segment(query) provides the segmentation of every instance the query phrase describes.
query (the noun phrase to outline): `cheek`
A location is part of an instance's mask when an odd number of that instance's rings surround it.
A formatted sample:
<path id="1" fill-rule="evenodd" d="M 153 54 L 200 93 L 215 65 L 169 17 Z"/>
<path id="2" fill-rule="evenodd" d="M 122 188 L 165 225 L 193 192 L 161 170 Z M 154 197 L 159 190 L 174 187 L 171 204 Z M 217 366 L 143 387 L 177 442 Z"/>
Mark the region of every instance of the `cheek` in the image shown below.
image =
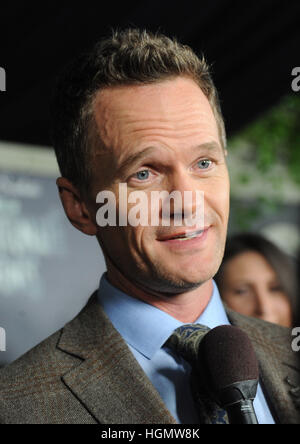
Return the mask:
<path id="1" fill-rule="evenodd" d="M 291 313 L 291 310 L 289 302 L 285 296 L 283 294 L 282 297 L 279 297 L 274 305 L 276 306 L 278 312 L 286 316 L 287 315 Z"/>
<path id="2" fill-rule="evenodd" d="M 287 300 L 285 296 L 281 297 L 283 298 L 278 298 L 278 301 L 276 305 L 276 314 L 278 318 L 278 323 L 286 327 L 291 327 L 292 325 L 293 320 L 292 309 L 290 304 L 288 300 Z"/>
<path id="3" fill-rule="evenodd" d="M 222 296 L 225 302 L 226 303 L 233 309 L 243 314 L 248 315 L 252 313 L 254 308 L 253 307 L 253 301 L 251 295 L 247 295 L 246 297 L 239 297 L 234 293 L 230 291 L 223 293 Z"/>
<path id="4" fill-rule="evenodd" d="M 126 233 L 126 237 L 127 253 L 132 255 L 136 258 L 144 258 L 150 256 L 153 249 L 154 244 L 153 231 L 150 227 L 136 226 L 138 227 L 129 227 Z"/>
<path id="5" fill-rule="evenodd" d="M 204 205 L 206 206 L 205 210 L 209 213 L 211 209 L 214 213 L 218 214 L 221 219 L 226 223 L 228 219 L 229 213 L 229 184 L 227 180 L 217 180 L 212 183 L 209 186 L 204 192 L 204 197 L 205 201 Z"/>

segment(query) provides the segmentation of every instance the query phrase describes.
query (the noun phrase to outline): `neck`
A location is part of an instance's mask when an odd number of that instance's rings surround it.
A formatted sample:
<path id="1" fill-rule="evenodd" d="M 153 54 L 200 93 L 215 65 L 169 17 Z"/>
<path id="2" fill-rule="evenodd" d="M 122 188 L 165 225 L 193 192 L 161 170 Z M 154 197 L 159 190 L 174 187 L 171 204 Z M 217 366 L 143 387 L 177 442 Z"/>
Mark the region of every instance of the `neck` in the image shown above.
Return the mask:
<path id="1" fill-rule="evenodd" d="M 195 322 L 205 309 L 213 293 L 213 286 L 212 279 L 210 279 L 194 290 L 178 294 L 168 294 L 156 292 L 140 286 L 126 277 L 111 263 L 107 263 L 107 277 L 110 283 L 125 293 L 131 296 L 141 300 L 149 304 L 154 306 L 167 313 L 176 319 L 184 323 L 191 323 Z"/>

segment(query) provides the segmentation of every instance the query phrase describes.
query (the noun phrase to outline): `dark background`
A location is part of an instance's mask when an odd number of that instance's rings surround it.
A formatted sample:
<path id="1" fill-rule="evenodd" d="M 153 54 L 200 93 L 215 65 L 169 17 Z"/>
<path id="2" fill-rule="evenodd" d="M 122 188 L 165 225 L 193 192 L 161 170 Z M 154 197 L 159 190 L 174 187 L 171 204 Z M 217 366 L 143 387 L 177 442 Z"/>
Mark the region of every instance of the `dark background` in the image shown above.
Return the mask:
<path id="1" fill-rule="evenodd" d="M 292 67 L 299 66 L 300 40 L 299 22 L 300 12 L 300 1 L 269 0 L 251 1 L 215 0 L 191 2 L 166 1 L 98 2 L 78 2 L 52 1 L 35 3 L 31 2 L 2 2 L 0 14 L 0 66 L 5 67 L 7 79 L 7 92 L 0 95 L 0 139 L 50 146 L 48 104 L 54 77 L 64 64 L 108 32 L 110 28 L 134 26 L 164 33 L 170 36 L 175 36 L 182 42 L 188 44 L 198 53 L 203 52 L 212 67 L 213 76 L 220 94 L 227 130 L 230 136 L 279 100 L 281 96 L 290 91 Z"/>

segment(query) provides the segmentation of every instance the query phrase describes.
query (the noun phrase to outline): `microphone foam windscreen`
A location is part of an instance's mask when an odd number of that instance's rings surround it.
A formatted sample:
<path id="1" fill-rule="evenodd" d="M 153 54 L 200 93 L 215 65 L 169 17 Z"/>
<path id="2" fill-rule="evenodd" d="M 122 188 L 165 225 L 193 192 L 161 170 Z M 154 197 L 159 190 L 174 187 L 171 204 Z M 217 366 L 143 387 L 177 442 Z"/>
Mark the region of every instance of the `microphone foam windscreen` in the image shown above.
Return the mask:
<path id="1" fill-rule="evenodd" d="M 237 327 L 229 325 L 222 325 L 212 329 L 205 335 L 200 344 L 199 353 L 199 363 L 206 373 L 213 389 L 218 390 L 236 382 L 249 380 L 258 379 L 259 375 L 258 362 L 252 345 L 249 338 L 242 330 Z"/>

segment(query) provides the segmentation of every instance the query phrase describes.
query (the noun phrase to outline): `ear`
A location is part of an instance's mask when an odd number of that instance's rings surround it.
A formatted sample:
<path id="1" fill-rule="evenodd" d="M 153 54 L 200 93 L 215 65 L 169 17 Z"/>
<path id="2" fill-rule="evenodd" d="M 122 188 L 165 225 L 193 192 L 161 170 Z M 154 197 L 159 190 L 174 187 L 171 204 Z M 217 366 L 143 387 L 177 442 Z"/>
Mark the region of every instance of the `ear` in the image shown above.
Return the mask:
<path id="1" fill-rule="evenodd" d="M 76 187 L 67 179 L 63 177 L 59 177 L 56 182 L 58 189 L 60 197 L 64 210 L 67 217 L 73 226 L 82 232 L 88 235 L 92 236 L 97 234 L 97 226 L 92 217 L 85 203 L 82 198 L 80 193 Z"/>

